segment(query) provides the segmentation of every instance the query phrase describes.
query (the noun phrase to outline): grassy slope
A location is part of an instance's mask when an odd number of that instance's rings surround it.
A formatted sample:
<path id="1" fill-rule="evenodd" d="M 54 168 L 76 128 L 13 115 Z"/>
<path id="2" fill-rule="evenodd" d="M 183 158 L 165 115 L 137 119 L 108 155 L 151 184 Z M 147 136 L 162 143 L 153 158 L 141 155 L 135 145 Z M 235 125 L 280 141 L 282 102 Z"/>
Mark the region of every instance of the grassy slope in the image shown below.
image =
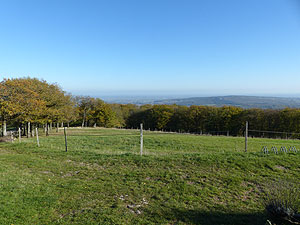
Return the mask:
<path id="1" fill-rule="evenodd" d="M 249 151 L 246 155 L 243 151 L 244 145 L 242 138 L 222 137 L 213 137 L 146 132 L 144 136 L 145 156 L 139 157 L 139 137 L 137 131 L 105 129 L 68 130 L 69 151 L 64 153 L 64 140 L 60 133 L 46 138 L 41 136 L 41 147 L 37 148 L 33 139 L 24 139 L 22 144 L 0 143 L 0 224 L 152 224 L 250 224 L 264 224 L 266 220 L 261 199 L 261 189 L 271 180 L 281 178 L 300 179 L 300 154 L 262 155 L 259 151 L 263 145 L 271 146 L 294 145 L 299 149 L 298 141 L 255 139 L 249 139 Z"/>

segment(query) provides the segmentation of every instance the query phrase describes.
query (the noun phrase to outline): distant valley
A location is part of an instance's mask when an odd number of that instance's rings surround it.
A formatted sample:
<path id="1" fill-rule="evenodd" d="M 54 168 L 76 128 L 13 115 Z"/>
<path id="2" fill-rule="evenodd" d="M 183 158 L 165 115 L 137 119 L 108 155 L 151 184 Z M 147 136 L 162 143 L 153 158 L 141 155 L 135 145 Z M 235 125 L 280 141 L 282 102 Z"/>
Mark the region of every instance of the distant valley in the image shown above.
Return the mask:
<path id="1" fill-rule="evenodd" d="M 146 97 L 146 98 L 139 97 L 135 98 L 133 97 L 125 99 L 120 99 L 116 98 L 112 99 L 103 99 L 109 103 L 117 103 L 126 104 L 130 103 L 139 105 L 148 104 L 167 104 L 169 105 L 174 104 L 186 106 L 197 105 L 211 106 L 215 106 L 220 107 L 225 105 L 230 106 L 235 106 L 243 108 L 251 108 L 274 109 L 280 109 L 288 107 L 293 108 L 300 108 L 300 98 L 284 97 L 273 97 L 251 96 L 244 96 L 232 95 L 230 96 L 203 97 L 176 98 L 172 99 L 160 98 L 162 99 Z"/>

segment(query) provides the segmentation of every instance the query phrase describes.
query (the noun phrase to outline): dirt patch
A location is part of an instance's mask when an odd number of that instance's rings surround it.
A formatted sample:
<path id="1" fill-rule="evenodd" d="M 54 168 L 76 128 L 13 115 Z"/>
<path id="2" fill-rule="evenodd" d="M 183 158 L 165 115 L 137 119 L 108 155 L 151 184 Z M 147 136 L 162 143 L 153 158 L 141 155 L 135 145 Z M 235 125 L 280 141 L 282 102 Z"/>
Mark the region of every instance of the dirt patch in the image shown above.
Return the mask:
<path id="1" fill-rule="evenodd" d="M 80 171 L 73 171 L 75 172 L 70 172 L 65 174 L 61 176 L 62 178 L 71 177 L 76 175 L 80 173 Z"/>
<path id="2" fill-rule="evenodd" d="M 11 142 L 12 140 L 10 136 L 6 136 L 4 137 L 0 137 L 0 142 Z"/>
<path id="3" fill-rule="evenodd" d="M 53 173 L 49 171 L 43 171 L 40 173 L 47 174 L 53 175 Z"/>
<path id="4" fill-rule="evenodd" d="M 276 165 L 275 168 L 283 171 L 286 170 L 288 169 L 284 167 L 279 165 Z"/>

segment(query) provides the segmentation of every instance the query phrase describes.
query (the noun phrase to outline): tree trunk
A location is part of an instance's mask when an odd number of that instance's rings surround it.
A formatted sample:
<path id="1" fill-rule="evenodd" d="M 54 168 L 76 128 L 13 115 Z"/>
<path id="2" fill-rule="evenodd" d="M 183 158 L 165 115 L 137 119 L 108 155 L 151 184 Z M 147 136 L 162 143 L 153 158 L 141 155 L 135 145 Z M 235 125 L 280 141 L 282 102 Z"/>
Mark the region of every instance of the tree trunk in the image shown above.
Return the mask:
<path id="1" fill-rule="evenodd" d="M 32 130 L 31 134 L 32 132 L 32 137 L 36 136 L 35 135 L 35 126 L 32 126 Z"/>
<path id="2" fill-rule="evenodd" d="M 49 126 L 51 125 L 46 124 L 46 136 L 49 136 Z"/>
<path id="3" fill-rule="evenodd" d="M 34 133 L 35 127 L 36 126 L 32 125 L 31 134 L 32 137 L 34 137 Z"/>
<path id="4" fill-rule="evenodd" d="M 83 128 L 85 124 L 86 112 L 84 108 L 84 112 L 82 124 L 82 128 Z"/>
<path id="5" fill-rule="evenodd" d="M 6 120 L 3 120 L 2 123 L 2 136 L 7 136 L 7 129 Z"/>
<path id="6" fill-rule="evenodd" d="M 59 123 L 57 121 L 56 132 L 58 132 L 59 128 Z"/>
<path id="7" fill-rule="evenodd" d="M 31 132 L 30 126 L 30 122 L 28 122 L 27 125 L 27 138 L 31 137 L 31 133 L 30 130 Z"/>

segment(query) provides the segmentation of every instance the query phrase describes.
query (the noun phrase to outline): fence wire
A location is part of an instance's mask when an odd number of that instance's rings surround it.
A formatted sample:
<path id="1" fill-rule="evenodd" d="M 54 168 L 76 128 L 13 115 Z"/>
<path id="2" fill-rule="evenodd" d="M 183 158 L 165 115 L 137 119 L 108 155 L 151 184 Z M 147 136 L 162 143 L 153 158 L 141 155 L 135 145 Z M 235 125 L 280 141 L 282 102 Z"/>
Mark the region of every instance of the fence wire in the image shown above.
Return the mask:
<path id="1" fill-rule="evenodd" d="M 143 153 L 147 155 L 186 154 L 213 154 L 231 152 L 245 152 L 245 138 L 241 137 L 213 136 L 207 135 L 191 134 L 169 132 L 153 131 L 143 130 L 144 137 Z M 140 132 L 137 130 L 113 129 L 101 129 L 97 128 L 81 129 L 71 128 L 67 129 L 68 151 L 79 152 L 91 152 L 99 154 L 123 154 L 127 153 L 140 154 Z M 250 130 L 248 141 L 248 152 L 261 152 L 265 146 L 269 151 L 276 148 L 279 152 L 282 147 L 289 149 L 293 147 L 298 150 L 300 149 L 300 141 L 296 139 L 271 138 L 258 138 L 252 137 L 251 133 L 256 131 Z M 63 130 L 59 128 L 58 132 L 54 129 L 50 131 L 48 138 L 42 135 L 40 142 L 42 148 L 47 149 L 64 151 L 65 147 L 64 145 Z M 22 142 L 35 142 L 35 138 L 27 139 L 22 137 Z M 42 134 L 44 132 L 38 131 Z"/>

